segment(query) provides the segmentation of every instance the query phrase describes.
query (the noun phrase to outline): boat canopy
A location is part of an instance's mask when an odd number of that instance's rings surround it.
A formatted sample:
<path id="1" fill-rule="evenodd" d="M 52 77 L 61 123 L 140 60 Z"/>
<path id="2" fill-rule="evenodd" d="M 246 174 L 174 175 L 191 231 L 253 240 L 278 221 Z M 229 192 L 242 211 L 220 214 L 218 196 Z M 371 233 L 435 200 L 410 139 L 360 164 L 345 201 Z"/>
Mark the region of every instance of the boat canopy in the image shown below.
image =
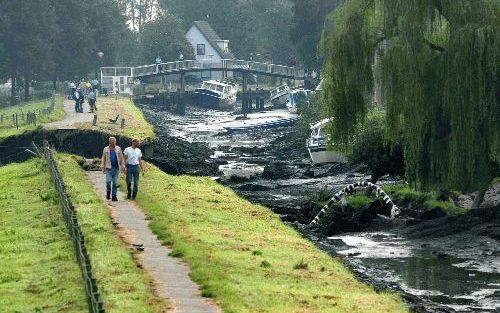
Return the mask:
<path id="1" fill-rule="evenodd" d="M 317 130 L 315 129 L 321 128 L 325 125 L 332 121 L 333 121 L 334 118 L 332 116 L 331 118 L 327 118 L 313 124 L 310 124 L 311 131 L 312 130 Z"/>

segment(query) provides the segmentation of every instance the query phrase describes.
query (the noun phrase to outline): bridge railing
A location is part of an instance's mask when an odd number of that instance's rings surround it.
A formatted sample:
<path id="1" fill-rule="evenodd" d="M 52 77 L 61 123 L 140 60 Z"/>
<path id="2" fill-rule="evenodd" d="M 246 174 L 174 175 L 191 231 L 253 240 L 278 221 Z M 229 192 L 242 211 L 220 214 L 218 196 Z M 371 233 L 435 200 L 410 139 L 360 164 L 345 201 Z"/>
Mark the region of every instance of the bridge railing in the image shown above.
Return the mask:
<path id="1" fill-rule="evenodd" d="M 242 60 L 224 59 L 221 62 L 213 63 L 209 60 L 187 60 L 140 66 L 133 68 L 133 76 L 136 77 L 166 73 L 173 73 L 182 71 L 197 70 L 222 70 L 233 71 L 238 70 L 245 71 L 249 71 L 257 73 L 280 75 L 294 77 L 304 77 L 304 71 L 295 67 L 266 63 Z"/>

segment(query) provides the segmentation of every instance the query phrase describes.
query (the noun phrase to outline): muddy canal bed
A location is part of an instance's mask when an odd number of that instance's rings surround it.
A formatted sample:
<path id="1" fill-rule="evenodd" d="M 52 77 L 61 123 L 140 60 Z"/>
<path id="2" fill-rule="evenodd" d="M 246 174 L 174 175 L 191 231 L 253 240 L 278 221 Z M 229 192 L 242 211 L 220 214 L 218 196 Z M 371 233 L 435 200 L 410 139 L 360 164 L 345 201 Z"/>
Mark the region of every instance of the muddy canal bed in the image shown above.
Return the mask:
<path id="1" fill-rule="evenodd" d="M 461 220 L 441 218 L 420 223 L 405 216 L 403 207 L 403 216 L 394 222 L 376 218 L 369 227 L 362 229 L 345 229 L 343 233 L 305 232 L 304 236 L 308 237 L 320 247 L 335 257 L 339 257 L 363 280 L 379 288 L 387 288 L 401 292 L 412 308 L 419 312 L 500 312 L 500 216 L 498 207 L 487 212 L 478 212 Z M 167 172 L 210 175 L 252 202 L 266 205 L 282 217 L 284 222 L 309 223 L 319 209 L 314 200 L 321 195 L 337 192 L 348 184 L 369 178 L 362 168 L 348 164 L 336 164 L 312 166 L 305 147 L 305 138 L 292 127 L 253 130 L 242 132 L 226 132 L 221 125 L 236 118 L 229 113 L 188 107 L 186 116 L 174 115 L 161 108 L 148 105 L 139 105 L 148 120 L 154 124 L 160 142 L 156 146 L 153 161 Z M 192 147 L 180 150 L 189 152 L 176 153 L 162 162 L 162 157 L 170 154 L 168 144 L 173 148 L 172 138 Z M 191 160 L 178 168 L 171 169 L 171 164 L 176 162 L 175 158 L 186 158 Z M 380 183 L 384 185 L 395 183 L 395 179 L 386 176 Z M 287 112 L 268 112 L 268 116 L 278 116 Z"/>

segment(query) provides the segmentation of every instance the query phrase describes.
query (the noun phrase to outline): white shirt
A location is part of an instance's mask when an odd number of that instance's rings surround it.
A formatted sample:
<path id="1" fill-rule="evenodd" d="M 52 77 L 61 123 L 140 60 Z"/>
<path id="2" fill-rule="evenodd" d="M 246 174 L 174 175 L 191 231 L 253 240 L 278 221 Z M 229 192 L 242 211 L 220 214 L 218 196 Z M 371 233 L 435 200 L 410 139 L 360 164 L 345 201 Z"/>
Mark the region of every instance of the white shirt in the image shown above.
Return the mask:
<path id="1" fill-rule="evenodd" d="M 139 165 L 139 161 L 142 157 L 142 153 L 140 149 L 141 148 L 135 148 L 135 149 L 131 147 L 127 147 L 124 151 L 124 155 L 127 159 L 127 165 Z"/>

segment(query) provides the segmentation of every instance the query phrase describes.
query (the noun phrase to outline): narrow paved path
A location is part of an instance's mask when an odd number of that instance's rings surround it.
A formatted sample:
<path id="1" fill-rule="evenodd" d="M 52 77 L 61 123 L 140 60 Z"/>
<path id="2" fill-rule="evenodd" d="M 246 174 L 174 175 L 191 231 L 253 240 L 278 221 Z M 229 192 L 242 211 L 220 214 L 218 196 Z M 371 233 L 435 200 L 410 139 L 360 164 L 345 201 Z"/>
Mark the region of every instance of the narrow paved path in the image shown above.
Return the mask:
<path id="1" fill-rule="evenodd" d="M 107 201 L 112 217 L 117 226 L 124 241 L 130 245 L 143 247 L 144 251 L 137 253 L 137 260 L 148 273 L 152 276 L 157 294 L 168 302 L 173 304 L 173 312 L 184 313 L 217 313 L 222 311 L 217 306 L 201 296 L 199 288 L 189 277 L 189 267 L 178 258 L 174 258 L 169 256 L 171 249 L 162 245 L 160 241 L 152 232 L 149 228 L 146 216 L 134 202 L 125 200 L 124 194 L 119 191 L 118 196 L 119 202 L 113 202 Z M 100 172 L 88 172 L 87 175 L 97 192 L 104 198 L 105 194 L 105 176 Z"/>
<path id="2" fill-rule="evenodd" d="M 88 113 L 89 107 L 87 101 L 83 105 L 83 109 L 84 113 L 75 113 L 75 104 L 74 100 L 67 100 L 67 98 L 64 102 L 64 108 L 66 115 L 63 120 L 45 124 L 44 127 L 46 129 L 76 129 L 75 124 L 87 122 L 92 123 L 94 114 L 92 113 Z"/>

